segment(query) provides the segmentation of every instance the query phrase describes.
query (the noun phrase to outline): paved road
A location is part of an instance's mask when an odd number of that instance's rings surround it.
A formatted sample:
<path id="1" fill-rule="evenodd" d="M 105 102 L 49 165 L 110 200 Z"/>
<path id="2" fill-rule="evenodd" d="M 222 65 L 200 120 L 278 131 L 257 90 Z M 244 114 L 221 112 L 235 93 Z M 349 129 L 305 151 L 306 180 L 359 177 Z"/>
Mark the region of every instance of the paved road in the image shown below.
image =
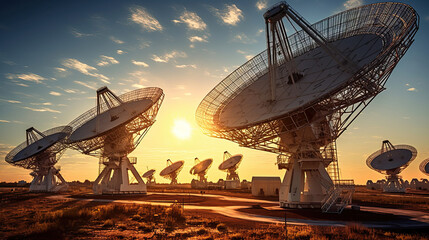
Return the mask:
<path id="1" fill-rule="evenodd" d="M 203 194 L 204 197 L 216 198 L 220 200 L 235 201 L 243 203 L 249 203 L 249 205 L 235 206 L 207 206 L 185 205 L 185 209 L 198 210 L 209 210 L 215 213 L 234 218 L 251 221 L 284 224 L 284 218 L 269 216 L 252 214 L 238 211 L 243 208 L 247 208 L 256 203 L 261 204 L 279 204 L 275 201 L 272 201 L 253 199 L 225 196 L 221 195 Z M 382 223 L 378 222 L 358 222 L 363 226 L 375 228 L 404 228 L 429 227 L 429 214 L 424 212 L 408 210 L 371 207 L 362 207 L 359 210 L 368 212 L 398 215 L 408 217 L 409 220 L 405 219 L 400 221 Z M 344 221 L 316 220 L 287 218 L 287 224 L 298 225 L 329 226 L 345 226 L 351 223 Z M 119 203 L 130 204 L 148 204 L 164 206 L 170 206 L 172 202 L 159 202 L 132 200 L 91 199 L 79 198 L 73 198 L 73 199 L 82 201 L 99 202 Z M 53 199 L 67 199 L 71 197 L 70 195 L 54 195 L 46 197 Z M 155 194 L 193 196 L 202 196 L 200 194 L 155 193 Z M 268 206 L 266 210 L 282 210 L 282 208 L 275 206 Z"/>

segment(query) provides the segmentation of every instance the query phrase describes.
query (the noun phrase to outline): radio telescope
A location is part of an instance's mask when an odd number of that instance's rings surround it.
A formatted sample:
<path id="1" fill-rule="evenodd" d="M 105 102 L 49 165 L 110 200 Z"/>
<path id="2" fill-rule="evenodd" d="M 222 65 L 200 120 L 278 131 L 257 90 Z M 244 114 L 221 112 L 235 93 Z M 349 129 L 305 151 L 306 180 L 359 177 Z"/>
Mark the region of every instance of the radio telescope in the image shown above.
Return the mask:
<path id="1" fill-rule="evenodd" d="M 429 175 L 429 158 L 425 159 L 424 162 L 423 160 L 419 166 L 420 171 L 425 174 L 428 175 Z"/>
<path id="2" fill-rule="evenodd" d="M 97 178 L 94 183 L 93 189 L 96 194 L 108 193 L 112 194 L 121 193 L 146 193 L 146 185 L 133 165 L 138 160 L 135 158 L 129 158 L 126 156 L 134 150 L 154 123 L 157 114 L 164 97 L 163 89 L 152 87 L 139 89 L 117 96 L 106 87 L 103 87 L 97 90 L 97 105 L 74 120 L 69 125 L 74 129 L 69 138 L 69 143 L 71 147 L 85 154 L 101 158 L 99 162 L 105 166 Z M 136 184 L 130 183 L 129 170 L 132 176 L 137 180 Z"/>
<path id="3" fill-rule="evenodd" d="M 418 16 L 414 9 L 403 3 L 379 3 L 367 5 L 341 12 L 311 25 L 285 2 L 280 2 L 269 9 L 264 15 L 266 26 L 267 49 L 234 71 L 207 94 L 198 107 L 196 113 L 196 121 L 207 135 L 233 141 L 242 146 L 277 153 L 285 157 L 278 165 L 287 169 L 280 191 L 280 206 L 293 208 L 322 207 L 322 211 L 328 211 L 332 208 L 341 211 L 351 198 L 351 193 L 339 186 L 346 181 L 340 181 L 336 155 L 336 140 L 372 100 L 385 89 L 384 85 L 397 63 L 413 42 L 413 38 L 418 28 Z M 341 208 L 336 208 L 338 202 L 344 203 Z M 293 35 L 288 31 L 298 28 Z M 287 21 L 291 27 L 285 28 Z M 353 182 L 347 182 L 348 187 Z"/>
<path id="4" fill-rule="evenodd" d="M 156 171 L 155 169 L 150 169 L 152 170 L 149 170 L 142 175 L 142 177 L 147 179 L 147 185 L 152 185 L 156 184 L 156 183 L 155 179 L 154 174 Z"/>
<path id="5" fill-rule="evenodd" d="M 201 161 L 197 158 L 195 158 L 195 164 L 190 170 L 190 174 L 199 176 L 198 177 L 200 182 L 206 183 L 207 182 L 207 178 L 206 175 L 208 170 L 211 166 L 213 161 L 211 158 Z"/>
<path id="6" fill-rule="evenodd" d="M 177 184 L 177 177 L 184 165 L 184 161 L 177 161 L 173 163 L 169 158 L 167 161 L 167 167 L 163 169 L 160 173 L 160 176 L 171 180 L 171 183 L 169 184 Z"/>
<path id="7" fill-rule="evenodd" d="M 383 192 L 405 192 L 406 188 L 405 184 L 401 178 L 398 174 L 404 170 L 416 157 L 417 151 L 414 147 L 407 145 L 393 145 L 387 140 L 382 142 L 382 148 L 375 152 L 368 157 L 366 161 L 367 165 L 372 169 L 383 174 L 387 174 L 387 182 L 382 186 Z"/>
<path id="8" fill-rule="evenodd" d="M 30 175 L 34 177 L 30 185 L 30 192 L 55 192 L 67 190 L 68 185 L 62 176 L 59 172 L 60 170 L 54 167 L 66 149 L 65 141 L 70 134 L 72 129 L 68 126 L 63 126 L 59 127 L 53 128 L 42 133 L 33 127 L 26 129 L 26 141 L 16 147 L 6 155 L 5 160 L 10 164 L 33 170 L 33 171 Z"/>
<path id="9" fill-rule="evenodd" d="M 240 183 L 240 179 L 238 175 L 237 170 L 243 158 L 243 155 L 239 154 L 235 155 L 232 156 L 228 151 L 225 151 L 224 154 L 223 158 L 223 162 L 219 165 L 218 169 L 222 171 L 226 171 L 227 173 L 226 181 L 230 181 L 232 186 L 226 186 L 226 188 L 238 188 Z"/>

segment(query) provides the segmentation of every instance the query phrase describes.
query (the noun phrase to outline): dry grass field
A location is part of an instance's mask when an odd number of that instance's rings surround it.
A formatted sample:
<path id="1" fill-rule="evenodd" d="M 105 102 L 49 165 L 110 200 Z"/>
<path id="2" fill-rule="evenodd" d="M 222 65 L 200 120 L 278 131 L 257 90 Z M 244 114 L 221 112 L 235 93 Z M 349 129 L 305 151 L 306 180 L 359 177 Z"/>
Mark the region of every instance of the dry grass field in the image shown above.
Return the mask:
<path id="1" fill-rule="evenodd" d="M 286 229 L 284 224 L 267 224 L 235 219 L 203 210 L 187 210 L 177 203 L 167 206 L 143 205 L 79 201 L 71 198 L 63 199 L 46 198 L 49 194 L 30 194 L 23 192 L 15 192 L 16 197 L 0 204 L 0 239 L 411 239 L 429 239 L 429 230 L 421 229 L 417 230 L 391 229 L 371 229 L 356 225 L 341 227 L 296 226 L 288 225 Z M 91 188 L 73 187 L 69 193 L 76 194 L 87 194 Z M 388 198 L 383 200 L 388 203 Z M 378 197 L 373 200 L 379 201 Z"/>

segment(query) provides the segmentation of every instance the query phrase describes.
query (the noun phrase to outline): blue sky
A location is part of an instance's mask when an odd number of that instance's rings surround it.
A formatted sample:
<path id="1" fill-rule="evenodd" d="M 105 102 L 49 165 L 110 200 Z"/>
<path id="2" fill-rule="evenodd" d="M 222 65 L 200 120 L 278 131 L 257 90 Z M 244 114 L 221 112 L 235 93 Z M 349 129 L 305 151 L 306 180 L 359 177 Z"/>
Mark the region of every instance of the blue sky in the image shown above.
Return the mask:
<path id="1" fill-rule="evenodd" d="M 214 163 L 209 173 L 209 180 L 214 181 L 226 175 L 216 169 L 225 150 L 245 155 L 239 171 L 242 178 L 250 179 L 255 175 L 284 175 L 274 166 L 276 155 L 243 148 L 225 140 L 210 138 L 202 134 L 194 119 L 195 110 L 202 98 L 230 72 L 266 48 L 263 15 L 265 9 L 277 1 L 245 1 L 22 1 L 2 1 L 0 12 L 0 122 L 0 155 L 2 159 L 12 148 L 25 140 L 25 129 L 32 126 L 43 131 L 59 125 L 66 125 L 82 113 L 95 105 L 95 89 L 105 85 L 118 94 L 144 86 L 157 86 L 164 90 L 166 97 L 155 124 L 137 149 L 130 155 L 138 157 L 137 169 L 142 174 L 147 167 L 162 170 L 167 158 L 186 161 L 184 170 L 179 176 L 179 182 L 189 182 L 192 177 L 188 173 L 196 156 L 202 159 L 214 157 Z M 365 163 L 366 157 L 379 148 L 383 139 L 390 139 L 393 144 L 409 144 L 415 146 L 419 152 L 416 160 L 402 173 L 405 179 L 425 176 L 418 171 L 418 163 L 429 157 L 428 96 L 429 86 L 428 51 L 429 2 L 422 1 L 404 1 L 416 9 L 420 16 L 420 28 L 415 38 L 415 42 L 395 69 L 386 85 L 387 90 L 381 93 L 338 140 L 339 160 L 343 178 L 353 178 L 359 183 L 364 183 L 367 179 L 380 180 L 383 176 L 369 169 Z M 357 0 L 341 1 L 312 0 L 287 2 L 310 22 L 315 22 L 350 7 L 376 2 Z M 59 162 L 66 180 L 94 180 L 97 174 L 97 159 L 69 150 Z M 0 160 L 0 181 L 30 180 L 29 171 L 11 166 Z M 192 125 L 192 137 L 188 140 L 179 140 L 170 132 L 175 119 L 184 119 Z"/>

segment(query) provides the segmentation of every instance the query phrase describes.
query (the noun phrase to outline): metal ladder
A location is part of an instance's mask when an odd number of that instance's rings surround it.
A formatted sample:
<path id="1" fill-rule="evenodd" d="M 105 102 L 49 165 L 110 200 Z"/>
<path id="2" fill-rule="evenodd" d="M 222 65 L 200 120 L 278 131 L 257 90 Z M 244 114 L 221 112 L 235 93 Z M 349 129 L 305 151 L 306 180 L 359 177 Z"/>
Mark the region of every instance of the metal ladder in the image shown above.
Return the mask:
<path id="1" fill-rule="evenodd" d="M 327 191 L 327 196 L 322 201 L 322 212 L 327 213 L 341 213 L 344 209 L 351 201 L 352 196 L 354 192 L 354 185 L 350 184 L 346 185 L 346 184 L 342 185 L 340 180 L 336 180 L 334 185 L 330 182 L 323 178 L 318 171 L 307 171 L 311 176 L 319 179 L 321 184 Z"/>
<path id="2" fill-rule="evenodd" d="M 351 203 L 351 199 L 354 192 L 354 188 L 352 185 L 348 186 L 345 186 L 337 185 L 332 187 L 328 193 L 327 197 L 323 200 L 323 204 L 321 208 L 323 213 L 341 213 L 347 205 Z"/>

